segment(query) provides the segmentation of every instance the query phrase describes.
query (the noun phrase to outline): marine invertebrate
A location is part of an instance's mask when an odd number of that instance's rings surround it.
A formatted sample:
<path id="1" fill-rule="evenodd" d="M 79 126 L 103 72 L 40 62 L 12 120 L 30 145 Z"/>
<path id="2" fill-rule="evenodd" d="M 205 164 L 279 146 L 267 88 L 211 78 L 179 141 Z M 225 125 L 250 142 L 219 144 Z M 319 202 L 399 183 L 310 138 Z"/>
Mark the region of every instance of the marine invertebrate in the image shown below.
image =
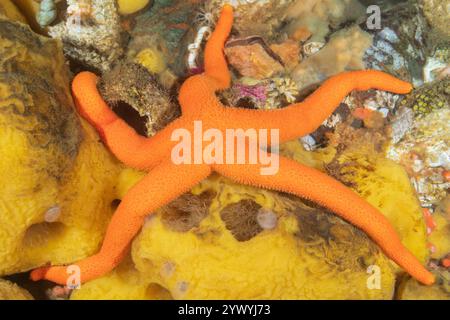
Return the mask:
<path id="1" fill-rule="evenodd" d="M 125 195 L 110 223 L 100 253 L 76 263 L 80 271 L 80 281 L 85 282 L 98 277 L 113 269 L 124 257 L 131 241 L 143 224 L 147 215 L 174 198 L 184 193 L 215 171 L 238 182 L 283 191 L 307 198 L 323 205 L 368 233 L 389 257 L 421 282 L 428 284 L 434 283 L 434 276 L 426 270 L 413 254 L 404 247 L 397 233 L 384 215 L 342 184 L 323 173 L 283 157 L 279 157 L 279 170 L 271 175 L 263 175 L 260 170 L 265 167 L 262 163 L 250 164 L 225 164 L 218 162 L 201 162 L 197 164 L 175 164 L 170 157 L 177 143 L 170 138 L 176 128 L 191 135 L 200 120 L 208 128 L 215 128 L 222 133 L 231 128 L 263 128 L 267 130 L 279 130 L 279 141 L 285 142 L 313 131 L 326 119 L 340 101 L 353 89 L 365 90 L 369 88 L 381 89 L 403 94 L 411 92 L 411 85 L 384 73 L 373 71 L 345 73 L 330 79 L 318 90 L 301 103 L 280 110 L 265 112 L 225 107 L 217 99 L 215 92 L 230 87 L 231 77 L 222 49 L 233 24 L 233 7 L 225 5 L 216 28 L 209 40 L 205 50 L 205 73 L 188 78 L 180 89 L 179 99 L 182 109 L 182 116 L 174 121 L 152 138 L 141 137 L 112 111 L 107 106 L 97 91 L 97 76 L 88 72 L 81 73 L 74 79 L 73 90 L 79 112 L 97 128 L 105 142 L 116 156 L 128 165 L 136 168 L 149 170 L 148 174 Z M 47 279 L 62 284 L 68 282 L 67 266 L 51 266 L 33 270 L 31 276 L 33 280 Z M 297 118 L 308 119 L 299 123 Z M 323 107 L 319 109 L 314 107 L 319 104 Z M 272 153 L 265 151 L 267 157 Z M 185 284 L 180 289 L 187 289 Z"/>
<path id="2" fill-rule="evenodd" d="M 121 103 L 126 103 L 139 113 L 139 116 L 145 118 L 145 128 L 142 129 L 144 135 L 151 136 L 164 127 L 179 115 L 179 108 L 172 100 L 168 92 L 161 88 L 154 76 L 148 70 L 139 64 L 131 63 L 119 63 L 110 71 L 103 74 L 99 87 L 100 91 L 107 102 L 111 103 L 113 106 L 117 106 Z"/>
<path id="3" fill-rule="evenodd" d="M 66 263 L 93 254 L 101 241 L 109 218 L 113 212 L 112 201 L 119 197 L 114 191 L 119 186 L 118 180 L 122 167 L 99 141 L 96 133 L 84 120 L 80 120 L 75 111 L 70 92 L 69 73 L 59 41 L 39 36 L 23 24 L 15 23 L 2 17 L 0 24 L 0 152 L 3 156 L 0 168 L 0 276 L 23 272 L 52 261 L 56 263 Z"/>
<path id="4" fill-rule="evenodd" d="M 280 107 L 281 103 L 285 101 L 290 104 L 295 102 L 299 93 L 298 87 L 296 83 L 292 79 L 285 77 L 279 77 L 271 79 L 271 85 L 269 85 L 268 99 L 265 105 L 270 107 L 268 108 L 273 108 Z"/>
<path id="5" fill-rule="evenodd" d="M 167 68 L 163 55 L 155 48 L 146 48 L 138 53 L 135 58 L 135 61 L 143 66 L 150 72 L 154 74 L 158 74 L 162 72 Z"/>
<path id="6" fill-rule="evenodd" d="M 299 89 L 305 88 L 311 85 L 319 82 L 328 77 L 343 71 L 356 70 L 364 69 L 363 56 L 367 49 L 372 44 L 372 39 L 370 35 L 363 31 L 357 26 L 352 26 L 338 31 L 331 35 L 330 39 L 326 45 L 317 52 L 304 59 L 291 73 L 291 78 L 297 82 Z M 307 45 L 307 50 L 309 50 L 308 46 L 314 45 Z"/>
<path id="7" fill-rule="evenodd" d="M 118 10 L 121 15 L 126 15 L 133 14 L 151 5 L 153 1 L 151 0 L 118 0 L 117 2 L 118 6 Z"/>
<path id="8" fill-rule="evenodd" d="M 37 20 L 40 26 L 44 28 L 49 25 L 55 20 L 57 15 L 57 11 L 56 7 L 55 0 L 42 0 L 40 3 L 40 7 L 39 12 L 37 16 Z"/>
<path id="9" fill-rule="evenodd" d="M 395 277 L 389 261 L 366 235 L 334 215 L 323 210 L 307 205 L 299 199 L 276 192 L 235 183 L 223 177 L 213 175 L 196 186 L 189 197 L 193 200 L 206 194 L 213 194 L 206 203 L 206 215 L 199 224 L 181 232 L 167 225 L 160 210 L 134 241 L 132 247 L 132 257 L 144 283 L 157 283 L 168 291 L 173 299 L 390 299 L 393 292 Z M 367 267 L 372 264 L 379 266 L 382 277 L 381 290 L 367 289 Z M 193 207 L 180 204 L 179 211 L 188 218 L 204 208 L 201 203 Z M 179 290 L 182 283 L 185 290 Z"/>
<path id="10" fill-rule="evenodd" d="M 450 109 L 450 75 L 441 80 L 437 80 L 433 82 L 426 84 L 415 90 L 410 94 L 400 101 L 400 105 L 413 109 L 415 113 L 422 116 L 430 113 L 437 109 Z"/>
<path id="11" fill-rule="evenodd" d="M 193 73 L 197 73 L 196 71 L 200 69 L 197 65 L 197 60 L 201 46 L 202 43 L 205 37 L 211 33 L 211 29 L 207 26 L 204 26 L 200 28 L 199 29 L 195 38 L 194 42 L 188 45 L 188 49 L 189 53 L 187 62 L 189 70 Z"/>
<path id="12" fill-rule="evenodd" d="M 120 23 L 115 0 L 68 0 L 67 19 L 57 25 L 49 27 L 49 35 L 62 41 L 64 45 L 64 51 L 67 56 L 92 68 L 98 69 L 102 71 L 106 71 L 110 69 L 111 65 L 123 52 L 120 35 L 121 31 Z"/>

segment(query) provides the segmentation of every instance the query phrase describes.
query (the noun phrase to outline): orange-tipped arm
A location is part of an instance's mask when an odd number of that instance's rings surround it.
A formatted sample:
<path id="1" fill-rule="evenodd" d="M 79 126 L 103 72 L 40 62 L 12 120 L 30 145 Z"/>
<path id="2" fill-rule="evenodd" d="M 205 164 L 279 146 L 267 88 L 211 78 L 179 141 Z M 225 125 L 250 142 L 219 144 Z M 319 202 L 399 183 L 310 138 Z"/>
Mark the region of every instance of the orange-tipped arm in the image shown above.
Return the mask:
<path id="1" fill-rule="evenodd" d="M 270 110 L 257 110 L 230 108 L 226 109 L 228 122 L 226 126 L 236 122 L 245 123 L 248 128 L 268 128 L 280 130 L 280 142 L 285 142 L 308 134 L 315 131 L 334 111 L 349 93 L 354 90 L 363 90 L 374 89 L 383 90 L 399 94 L 404 94 L 409 93 L 412 89 L 411 84 L 403 81 L 383 72 L 372 70 L 365 71 L 357 71 L 341 73 L 328 79 L 313 93 L 302 102 L 291 105 L 282 109 Z"/>
<path id="2" fill-rule="evenodd" d="M 217 81 L 218 84 L 215 90 L 220 90 L 227 89 L 230 85 L 231 81 L 231 77 L 226 60 L 224 56 L 223 50 L 225 42 L 227 39 L 233 24 L 233 10 L 232 6 L 227 4 L 223 7 L 221 15 L 215 29 L 207 43 L 205 50 L 205 75 L 209 76 Z"/>

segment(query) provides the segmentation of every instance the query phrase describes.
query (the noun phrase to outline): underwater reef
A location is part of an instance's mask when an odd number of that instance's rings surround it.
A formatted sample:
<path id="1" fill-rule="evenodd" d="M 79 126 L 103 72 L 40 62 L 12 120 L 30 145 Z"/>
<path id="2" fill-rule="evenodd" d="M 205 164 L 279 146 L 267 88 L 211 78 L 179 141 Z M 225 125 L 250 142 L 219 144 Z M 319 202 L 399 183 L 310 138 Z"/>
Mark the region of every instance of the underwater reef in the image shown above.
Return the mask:
<path id="1" fill-rule="evenodd" d="M 214 173 L 148 216 L 114 269 L 74 288 L 47 282 L 29 281 L 31 270 L 75 263 L 99 252 L 114 212 L 148 173 L 121 163 L 113 154 L 104 132 L 98 130 L 82 111 L 79 100 L 71 92 L 75 75 L 83 71 L 95 72 L 99 95 L 118 116 L 142 137 L 155 137 L 183 114 L 178 94 L 186 78 L 204 73 L 205 48 L 226 0 L 66 0 L 1 0 L 0 5 L 0 151 L 3 156 L 0 171 L 0 300 L 50 299 L 55 300 L 123 299 L 138 300 L 206 299 L 347 299 L 450 300 L 450 94 L 449 54 L 448 5 L 432 0 L 396 1 L 376 1 L 383 15 L 379 29 L 369 25 L 368 0 L 286 0 L 234 1 L 234 25 L 222 51 L 231 70 L 231 87 L 216 93 L 221 103 L 251 111 L 277 111 L 304 100 L 329 78 L 340 73 L 374 68 L 413 84 L 414 89 L 406 95 L 371 89 L 351 92 L 319 127 L 309 134 L 279 145 L 281 155 L 336 179 L 379 211 L 395 229 L 401 242 L 436 279 L 432 286 L 423 285 L 394 263 L 364 231 L 315 202 L 280 191 L 245 185 Z"/>

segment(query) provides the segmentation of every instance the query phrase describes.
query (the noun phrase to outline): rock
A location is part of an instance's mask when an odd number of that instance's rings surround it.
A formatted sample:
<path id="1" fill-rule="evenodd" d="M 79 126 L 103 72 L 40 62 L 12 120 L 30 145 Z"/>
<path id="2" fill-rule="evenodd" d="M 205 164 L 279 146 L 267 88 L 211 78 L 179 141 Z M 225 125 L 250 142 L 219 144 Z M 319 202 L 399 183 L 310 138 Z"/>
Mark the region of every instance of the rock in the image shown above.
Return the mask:
<path id="1" fill-rule="evenodd" d="M 367 49 L 372 44 L 372 39 L 370 35 L 363 31 L 356 25 L 340 30 L 331 35 L 327 44 L 317 52 L 306 58 L 292 71 L 291 76 L 294 81 L 296 81 L 300 89 L 306 88 L 310 85 L 320 82 L 331 76 L 343 71 L 364 69 L 364 64 L 362 59 Z"/>
<path id="2" fill-rule="evenodd" d="M 262 1 L 237 1 L 234 3 L 235 11 L 235 16 L 234 29 L 238 31 L 240 37 L 247 37 L 255 35 L 259 35 L 264 36 L 267 41 L 273 40 L 279 36 L 278 31 L 285 19 L 286 15 L 286 11 L 289 6 L 298 1 L 294 0 L 266 0 Z M 204 11 L 211 14 L 215 17 L 217 17 L 224 3 L 229 2 L 226 0 L 206 0 L 204 6 Z"/>
<path id="3" fill-rule="evenodd" d="M 65 54 L 75 61 L 91 69 L 102 71 L 106 71 L 110 69 L 113 63 L 123 54 L 120 21 L 116 6 L 115 0 L 93 0 L 87 1 L 68 0 L 67 16 L 66 20 L 54 26 L 49 27 L 49 35 L 54 38 L 59 39 L 63 42 Z"/>
<path id="4" fill-rule="evenodd" d="M 157 48 L 159 53 L 165 58 L 165 62 L 170 70 L 177 76 L 184 76 L 186 71 L 188 44 L 192 42 L 197 31 L 193 26 L 193 22 L 198 12 L 201 1 L 169 0 L 154 0 L 151 8 L 144 11 L 136 17 L 134 26 L 130 32 L 130 39 L 126 51 L 126 56 L 129 61 L 134 61 L 137 55 L 143 50 L 149 48 Z"/>
<path id="5" fill-rule="evenodd" d="M 301 56 L 300 47 L 297 41 L 291 40 L 287 40 L 280 44 L 274 44 L 269 47 L 281 58 L 281 59 L 288 70 L 295 68 L 301 60 Z"/>
<path id="6" fill-rule="evenodd" d="M 112 105 L 115 106 L 115 111 L 120 115 L 122 111 L 128 116 L 123 118 L 130 119 L 129 114 L 126 109 L 133 108 L 144 119 L 136 119 L 136 122 L 144 122 L 144 128 L 136 130 L 143 135 L 152 136 L 180 115 L 180 110 L 177 104 L 171 98 L 170 94 L 159 85 L 155 76 L 149 73 L 147 69 L 137 64 L 131 63 L 120 63 L 114 67 L 111 71 L 104 74 L 99 87 L 103 97 Z M 125 110 L 116 107 L 121 103 L 126 103 Z M 139 128 L 141 123 L 135 123 L 134 128 Z"/>
<path id="7" fill-rule="evenodd" d="M 269 48 L 260 37 L 249 37 L 251 38 L 235 39 L 228 42 L 225 47 L 225 54 L 230 65 L 236 69 L 242 76 L 260 79 L 269 78 L 284 71 L 284 67 L 280 57 Z"/>

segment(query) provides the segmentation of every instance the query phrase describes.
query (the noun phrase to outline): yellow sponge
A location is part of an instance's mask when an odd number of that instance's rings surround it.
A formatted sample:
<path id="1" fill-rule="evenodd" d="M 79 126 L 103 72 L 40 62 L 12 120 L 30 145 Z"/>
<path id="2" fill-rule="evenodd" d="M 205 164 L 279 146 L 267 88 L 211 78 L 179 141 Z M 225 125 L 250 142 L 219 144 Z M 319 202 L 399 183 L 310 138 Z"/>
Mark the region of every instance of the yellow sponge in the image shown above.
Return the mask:
<path id="1" fill-rule="evenodd" d="M 117 0 L 118 5 L 119 9 L 119 13 L 123 15 L 127 15 L 135 13 L 141 10 L 151 3 L 150 0 Z"/>

